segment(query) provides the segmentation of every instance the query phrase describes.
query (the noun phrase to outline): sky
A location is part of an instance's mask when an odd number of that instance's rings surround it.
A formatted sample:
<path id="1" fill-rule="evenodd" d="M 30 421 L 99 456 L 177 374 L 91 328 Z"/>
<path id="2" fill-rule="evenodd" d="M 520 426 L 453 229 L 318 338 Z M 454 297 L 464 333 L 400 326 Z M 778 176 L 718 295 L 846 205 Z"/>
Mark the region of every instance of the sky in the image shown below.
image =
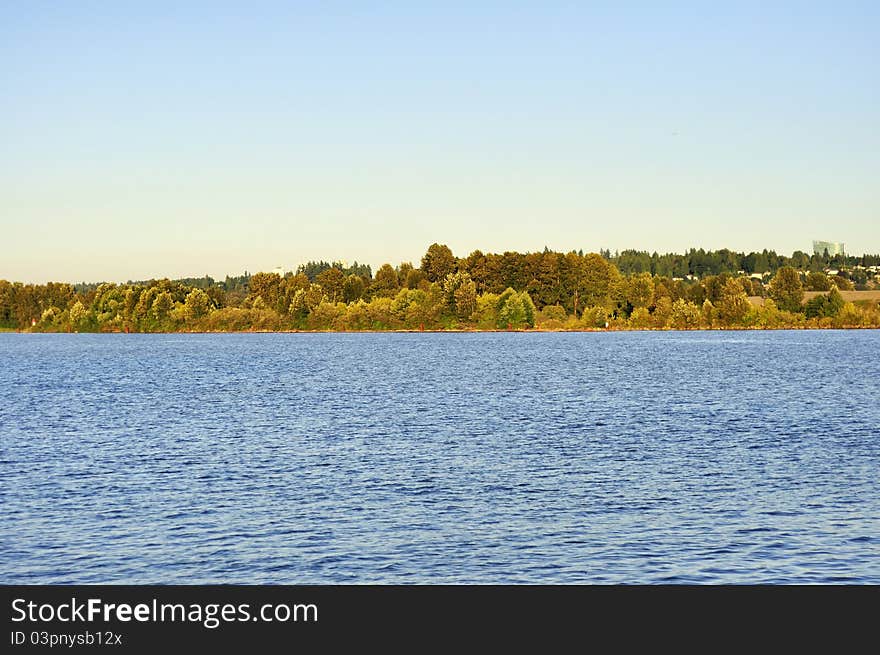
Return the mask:
<path id="1" fill-rule="evenodd" d="M 209 275 L 218 278 L 322 259 L 378 265 L 419 260 L 431 242 L 446 243 L 460 257 L 474 251 L 635 249 L 664 252 L 706 249 L 809 251 L 813 239 L 845 242 L 849 253 L 880 253 L 880 2 L 859 2 L 419 2 L 58 2 L 0 0 L 0 279 L 34 282 L 116 281 Z"/>

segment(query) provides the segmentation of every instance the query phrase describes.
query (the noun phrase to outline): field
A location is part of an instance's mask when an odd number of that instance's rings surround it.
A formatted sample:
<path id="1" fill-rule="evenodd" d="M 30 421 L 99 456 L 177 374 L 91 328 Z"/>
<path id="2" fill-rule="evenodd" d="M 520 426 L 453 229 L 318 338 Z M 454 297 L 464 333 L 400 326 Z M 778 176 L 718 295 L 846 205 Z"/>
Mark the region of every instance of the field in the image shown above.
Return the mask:
<path id="1" fill-rule="evenodd" d="M 862 301 L 869 301 L 880 302 L 880 290 L 872 290 L 868 291 L 840 291 L 844 301 L 856 303 Z M 806 291 L 803 298 L 805 302 L 819 295 L 823 295 L 828 292 Z M 750 296 L 749 301 L 756 306 L 763 306 L 765 299 L 758 296 Z"/>

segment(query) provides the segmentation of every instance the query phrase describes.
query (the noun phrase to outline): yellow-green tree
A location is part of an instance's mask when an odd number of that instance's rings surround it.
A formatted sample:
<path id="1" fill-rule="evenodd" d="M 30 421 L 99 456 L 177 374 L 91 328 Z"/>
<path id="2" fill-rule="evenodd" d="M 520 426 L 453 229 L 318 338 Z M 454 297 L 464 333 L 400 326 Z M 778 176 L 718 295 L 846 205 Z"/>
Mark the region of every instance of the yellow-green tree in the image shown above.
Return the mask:
<path id="1" fill-rule="evenodd" d="M 345 281 L 345 275 L 338 267 L 330 267 L 316 276 L 316 283 L 320 285 L 329 301 L 334 304 L 343 299 L 343 289 Z"/>
<path id="2" fill-rule="evenodd" d="M 443 282 L 443 291 L 447 310 L 454 314 L 459 318 L 468 320 L 476 310 L 476 303 L 477 297 L 476 286 L 467 272 L 458 271 L 447 275 Z"/>
<path id="3" fill-rule="evenodd" d="M 455 272 L 457 265 L 456 259 L 448 246 L 434 243 L 428 249 L 421 262 L 421 267 L 427 278 L 431 282 L 438 282 L 444 280 L 447 275 Z"/>
<path id="4" fill-rule="evenodd" d="M 679 299 L 673 302 L 670 320 L 671 327 L 682 330 L 689 329 L 696 329 L 700 327 L 702 323 L 702 313 L 699 307 L 692 303 L 683 299 Z"/>
<path id="5" fill-rule="evenodd" d="M 346 277 L 343 287 L 343 300 L 347 303 L 352 303 L 362 298 L 365 290 L 365 285 L 363 280 L 360 276 L 352 274 Z"/>
<path id="6" fill-rule="evenodd" d="M 206 315 L 208 313 L 210 305 L 210 299 L 206 292 L 195 287 L 187 296 L 184 305 L 184 317 L 187 322 L 194 322 Z"/>
<path id="7" fill-rule="evenodd" d="M 791 267 L 783 267 L 779 269 L 769 285 L 768 293 L 770 298 L 773 299 L 779 309 L 784 311 L 795 312 L 801 311 L 804 295 L 803 285 L 801 281 L 799 273 Z"/>
<path id="8" fill-rule="evenodd" d="M 729 278 L 724 284 L 721 291 L 721 297 L 717 307 L 718 318 L 726 325 L 739 325 L 743 323 L 751 310 L 751 305 L 741 284 L 735 279 Z"/>
<path id="9" fill-rule="evenodd" d="M 371 295 L 375 297 L 387 297 L 392 298 L 396 295 L 399 288 L 399 282 L 397 273 L 391 265 L 387 263 L 381 266 L 376 273 L 370 288 Z"/>

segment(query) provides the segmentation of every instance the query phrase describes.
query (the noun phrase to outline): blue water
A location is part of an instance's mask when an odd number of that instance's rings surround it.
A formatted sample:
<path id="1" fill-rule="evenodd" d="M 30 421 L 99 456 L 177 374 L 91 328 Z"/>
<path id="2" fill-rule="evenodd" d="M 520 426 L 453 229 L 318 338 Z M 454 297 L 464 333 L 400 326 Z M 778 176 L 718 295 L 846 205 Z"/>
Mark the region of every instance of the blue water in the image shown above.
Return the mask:
<path id="1" fill-rule="evenodd" d="M 880 330 L 779 332 L 406 334 L 55 335 L 0 334 L 0 583 L 662 583 L 880 583 Z"/>

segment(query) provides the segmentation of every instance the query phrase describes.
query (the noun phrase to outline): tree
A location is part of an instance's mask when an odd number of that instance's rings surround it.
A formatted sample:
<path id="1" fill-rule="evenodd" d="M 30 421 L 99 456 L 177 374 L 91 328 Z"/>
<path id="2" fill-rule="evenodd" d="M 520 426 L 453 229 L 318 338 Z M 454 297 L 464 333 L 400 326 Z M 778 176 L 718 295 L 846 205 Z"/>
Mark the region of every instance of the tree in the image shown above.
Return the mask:
<path id="1" fill-rule="evenodd" d="M 398 265 L 396 270 L 398 282 L 400 287 L 415 288 L 415 287 L 408 287 L 407 283 L 410 273 L 415 270 L 411 262 L 403 262 Z M 418 284 L 417 281 L 415 286 Z"/>
<path id="2" fill-rule="evenodd" d="M 649 312 L 646 308 L 640 307 L 634 309 L 629 318 L 629 324 L 631 328 L 641 329 L 651 327 L 653 320 Z"/>
<path id="3" fill-rule="evenodd" d="M 650 273 L 643 273 L 629 278 L 629 282 L 627 286 L 627 294 L 626 299 L 634 308 L 641 307 L 648 307 L 652 304 L 653 300 L 654 285 Z"/>
<path id="4" fill-rule="evenodd" d="M 365 285 L 363 279 L 359 276 L 353 274 L 346 277 L 343 287 L 343 301 L 347 303 L 351 303 L 361 299 L 365 290 Z"/>
<path id="5" fill-rule="evenodd" d="M 323 290 L 318 284 L 310 284 L 308 289 L 297 288 L 294 294 L 288 312 L 298 319 L 303 319 L 321 303 L 324 298 Z"/>
<path id="6" fill-rule="evenodd" d="M 598 328 L 603 328 L 607 327 L 608 320 L 608 309 L 604 306 L 593 306 L 591 307 L 585 308 L 580 319 L 582 324 L 587 327 Z"/>
<path id="7" fill-rule="evenodd" d="M 635 308 L 646 308 L 653 304 L 654 296 L 654 283 L 649 272 L 619 278 L 614 293 L 615 299 L 624 316 L 629 315 Z"/>
<path id="8" fill-rule="evenodd" d="M 345 276 L 342 270 L 337 267 L 332 267 L 323 271 L 316 276 L 316 282 L 320 285 L 327 297 L 330 303 L 334 304 L 343 299 L 343 288 L 345 280 Z"/>
<path id="9" fill-rule="evenodd" d="M 419 289 L 423 282 L 427 283 L 427 281 L 424 272 L 420 269 L 413 269 L 408 271 L 404 282 L 407 289 Z"/>
<path id="10" fill-rule="evenodd" d="M 841 275 L 836 275 L 831 278 L 831 283 L 839 289 L 837 290 L 849 291 L 853 290 L 854 287 L 851 281 Z"/>
<path id="11" fill-rule="evenodd" d="M 208 294 L 202 290 L 195 288 L 187 295 L 184 307 L 184 313 L 185 319 L 189 322 L 195 321 L 207 314 L 210 306 L 210 300 Z"/>
<path id="12" fill-rule="evenodd" d="M 155 298 L 152 305 L 152 313 L 154 318 L 159 321 L 165 320 L 173 306 L 173 300 L 169 292 L 165 291 L 161 291 Z"/>
<path id="13" fill-rule="evenodd" d="M 124 295 L 123 302 L 123 316 L 127 330 L 137 319 L 137 310 L 138 302 L 143 291 L 143 287 L 138 286 L 127 288 Z"/>
<path id="14" fill-rule="evenodd" d="M 541 321 L 544 322 L 553 321 L 560 324 L 564 322 L 568 317 L 564 308 L 559 305 L 547 305 L 541 309 L 540 313 Z"/>
<path id="15" fill-rule="evenodd" d="M 829 291 L 832 283 L 824 272 L 820 271 L 810 271 L 806 277 L 806 288 L 812 291 Z"/>
<path id="16" fill-rule="evenodd" d="M 446 307 L 460 318 L 467 319 L 476 311 L 476 301 L 477 297 L 476 286 L 468 273 L 459 271 L 447 275 L 443 282 L 443 290 Z"/>
<path id="17" fill-rule="evenodd" d="M 726 273 L 720 273 L 722 274 L 708 276 L 703 279 L 702 283 L 706 290 L 706 296 L 713 304 L 717 305 L 721 300 L 723 293 L 724 286 L 731 277 Z"/>
<path id="18" fill-rule="evenodd" d="M 271 273 L 261 272 L 255 274 L 250 278 L 249 283 L 250 296 L 253 299 L 260 297 L 267 306 L 275 309 L 279 303 L 281 278 L 277 273 Z"/>
<path id="19" fill-rule="evenodd" d="M 779 269 L 769 285 L 769 297 L 773 299 L 779 309 L 784 311 L 795 312 L 801 311 L 804 295 L 803 286 L 801 282 L 800 276 L 796 270 L 787 266 Z"/>
<path id="20" fill-rule="evenodd" d="M 667 327 L 672 316 L 673 302 L 670 296 L 666 295 L 663 295 L 656 300 L 653 315 L 655 326 L 659 328 L 663 328 Z"/>
<path id="21" fill-rule="evenodd" d="M 395 297 L 399 288 L 399 283 L 397 273 L 391 265 L 386 263 L 382 265 L 376 273 L 371 288 L 371 295 L 377 297 Z"/>
<path id="22" fill-rule="evenodd" d="M 12 327 L 14 324 L 14 297 L 15 289 L 14 285 L 6 280 L 0 280 L 0 326 L 5 327 Z"/>
<path id="23" fill-rule="evenodd" d="M 610 299 L 610 294 L 619 274 L 615 267 L 609 261 L 597 253 L 589 253 L 583 260 L 582 274 L 578 286 L 580 306 L 608 306 Z"/>
<path id="24" fill-rule="evenodd" d="M 527 292 L 518 293 L 509 287 L 496 299 L 496 328 L 501 329 L 521 329 L 534 327 L 537 310 L 531 298 Z"/>
<path id="25" fill-rule="evenodd" d="M 721 293 L 721 299 L 717 306 L 718 315 L 722 322 L 728 325 L 737 325 L 743 322 L 751 309 L 751 305 L 740 283 L 736 279 L 730 278 L 725 283 Z"/>
<path id="26" fill-rule="evenodd" d="M 498 312 L 497 327 L 500 329 L 520 329 L 526 324 L 526 312 L 519 294 L 514 292 L 507 297 Z"/>
<path id="27" fill-rule="evenodd" d="M 525 323 L 527 327 L 532 328 L 535 326 L 536 315 L 537 309 L 529 293 L 523 291 L 520 295 L 525 314 Z"/>
<path id="28" fill-rule="evenodd" d="M 444 280 L 448 274 L 455 272 L 457 268 L 457 262 L 451 250 L 448 246 L 434 243 L 428 249 L 421 262 L 421 268 L 430 282 L 438 282 Z"/>
<path id="29" fill-rule="evenodd" d="M 680 329 L 694 329 L 699 328 L 702 322 L 702 314 L 700 308 L 694 304 L 683 299 L 678 299 L 673 303 L 670 321 L 671 328 Z"/>
<path id="30" fill-rule="evenodd" d="M 717 312 L 711 302 L 707 299 L 702 303 L 701 310 L 702 323 L 708 327 L 711 327 L 716 316 Z"/>
<path id="31" fill-rule="evenodd" d="M 393 316 L 410 328 L 420 328 L 431 325 L 439 317 L 440 306 L 433 292 L 420 289 L 406 289 L 400 291 L 391 304 L 390 309 Z"/>
<path id="32" fill-rule="evenodd" d="M 75 331 L 86 327 L 88 319 L 88 310 L 84 307 L 83 303 L 78 300 L 71 307 L 69 314 L 71 326 Z"/>
<path id="33" fill-rule="evenodd" d="M 841 310 L 844 307 L 845 303 L 837 287 L 832 287 L 831 291 L 827 294 L 814 297 L 806 303 L 805 312 L 807 318 L 814 318 L 835 317 Z"/>

